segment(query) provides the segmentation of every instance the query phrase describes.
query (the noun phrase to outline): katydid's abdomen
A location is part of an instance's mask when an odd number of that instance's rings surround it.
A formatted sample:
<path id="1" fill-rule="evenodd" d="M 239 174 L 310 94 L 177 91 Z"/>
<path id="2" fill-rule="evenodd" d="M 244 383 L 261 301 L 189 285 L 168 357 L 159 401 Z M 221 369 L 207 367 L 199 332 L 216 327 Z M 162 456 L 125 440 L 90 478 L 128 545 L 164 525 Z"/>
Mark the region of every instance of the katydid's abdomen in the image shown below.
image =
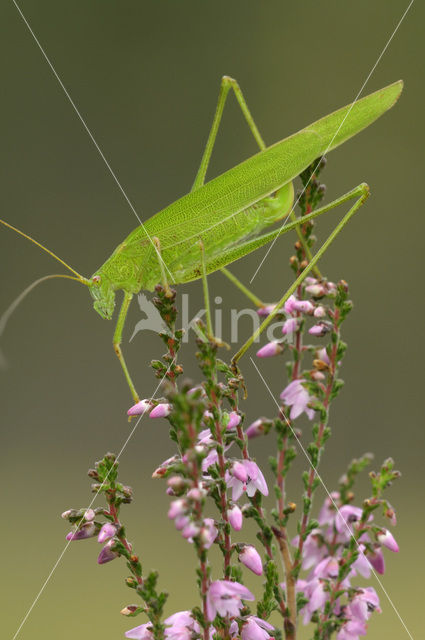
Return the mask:
<path id="1" fill-rule="evenodd" d="M 170 275 L 171 283 L 178 284 L 192 281 L 201 277 L 200 263 L 201 259 L 199 240 L 203 243 L 205 254 L 207 273 L 211 273 L 228 263 L 217 265 L 217 256 L 226 249 L 260 233 L 263 229 L 280 220 L 291 210 L 294 196 L 293 184 L 289 183 L 270 196 L 236 213 L 225 213 L 218 217 L 218 221 L 212 216 L 205 220 L 200 216 L 191 224 L 189 234 L 186 226 L 184 238 L 177 224 L 159 230 L 151 222 L 155 216 L 146 222 L 145 229 L 138 227 L 120 244 L 111 256 L 98 271 L 114 283 L 114 288 L 136 293 L 142 289 L 152 291 L 161 279 L 161 273 L 158 256 L 152 246 L 151 237 L 158 238 L 162 258 Z"/>

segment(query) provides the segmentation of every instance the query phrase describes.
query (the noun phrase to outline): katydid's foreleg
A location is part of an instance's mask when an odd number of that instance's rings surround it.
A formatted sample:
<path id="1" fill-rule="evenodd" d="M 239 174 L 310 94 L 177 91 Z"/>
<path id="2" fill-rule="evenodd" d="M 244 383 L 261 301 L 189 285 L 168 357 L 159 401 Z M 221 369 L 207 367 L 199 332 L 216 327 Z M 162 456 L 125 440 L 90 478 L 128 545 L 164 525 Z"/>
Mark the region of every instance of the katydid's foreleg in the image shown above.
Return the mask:
<path id="1" fill-rule="evenodd" d="M 213 336 L 213 332 L 211 316 L 211 312 L 209 296 L 209 291 L 207 277 L 204 245 L 201 239 L 199 243 L 201 258 L 201 273 L 203 289 L 205 309 L 206 313 L 206 317 L 207 333 L 210 338 L 214 337 Z"/>
<path id="2" fill-rule="evenodd" d="M 128 292 L 124 292 L 124 297 L 113 338 L 113 346 L 116 354 L 120 362 L 134 401 L 137 403 L 140 399 L 130 376 L 121 348 L 122 336 L 123 329 L 128 311 L 131 300 L 132 300 L 133 294 Z"/>
<path id="3" fill-rule="evenodd" d="M 297 289 L 309 273 L 313 270 L 320 259 L 333 241 L 354 214 L 363 204 L 369 195 L 369 186 L 363 183 L 347 194 L 322 208 L 322 212 L 326 207 L 326 210 L 333 208 L 344 202 L 349 198 L 358 197 L 355 203 L 349 210 L 328 237 L 299 276 L 289 288 L 281 299 L 277 303 L 275 308 L 246 342 L 242 346 L 232 358 L 232 365 L 237 371 L 237 363 L 253 343 L 270 324 L 288 299 Z"/>
<path id="4" fill-rule="evenodd" d="M 167 276 L 165 270 L 165 264 L 162 258 L 161 254 L 161 250 L 160 241 L 158 237 L 153 237 L 153 242 L 155 246 L 156 252 L 161 273 L 161 283 L 165 291 L 166 297 L 171 297 L 172 293 L 170 288 L 168 282 Z"/>
<path id="5" fill-rule="evenodd" d="M 236 80 L 228 76 L 224 76 L 221 81 L 220 90 L 215 114 L 201 162 L 200 166 L 193 185 L 192 190 L 195 190 L 204 184 L 206 174 L 214 146 L 221 121 L 226 100 L 230 89 L 233 89 L 236 98 L 239 104 L 246 121 L 251 131 L 261 150 L 265 150 L 266 146 L 260 134 L 248 107 L 242 92 Z"/>

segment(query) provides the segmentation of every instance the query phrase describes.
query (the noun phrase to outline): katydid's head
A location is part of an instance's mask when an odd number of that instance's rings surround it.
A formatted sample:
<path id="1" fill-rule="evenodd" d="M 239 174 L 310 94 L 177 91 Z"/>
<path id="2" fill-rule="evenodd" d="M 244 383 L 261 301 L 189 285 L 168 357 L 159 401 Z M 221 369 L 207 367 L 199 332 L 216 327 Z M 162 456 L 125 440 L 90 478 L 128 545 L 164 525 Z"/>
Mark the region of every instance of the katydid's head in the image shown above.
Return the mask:
<path id="1" fill-rule="evenodd" d="M 105 319 L 111 319 L 114 311 L 115 303 L 115 292 L 111 281 L 102 273 L 96 272 L 89 281 L 89 286 L 91 294 L 94 300 L 94 309 Z"/>

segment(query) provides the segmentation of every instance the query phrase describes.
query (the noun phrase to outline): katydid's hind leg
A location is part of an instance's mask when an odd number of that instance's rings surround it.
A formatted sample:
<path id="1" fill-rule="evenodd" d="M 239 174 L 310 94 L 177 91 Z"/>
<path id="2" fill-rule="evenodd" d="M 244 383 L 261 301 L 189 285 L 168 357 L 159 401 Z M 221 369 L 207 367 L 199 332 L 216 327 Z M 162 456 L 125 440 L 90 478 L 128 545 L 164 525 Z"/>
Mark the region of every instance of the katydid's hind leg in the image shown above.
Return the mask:
<path id="1" fill-rule="evenodd" d="M 312 258 L 309 263 L 289 288 L 284 295 L 275 306 L 275 308 L 246 342 L 242 346 L 232 358 L 232 367 L 236 373 L 238 370 L 237 363 L 250 347 L 253 343 L 269 325 L 290 296 L 294 293 L 310 272 L 315 269 L 316 265 L 333 241 L 351 218 L 365 202 L 370 192 L 367 184 L 363 183 L 353 190 L 322 208 L 322 211 L 327 211 L 352 198 L 357 197 L 356 201 L 343 218 L 337 225 Z"/>
<path id="2" fill-rule="evenodd" d="M 124 292 L 124 297 L 113 338 L 113 344 L 114 350 L 119 360 L 121 365 L 135 403 L 139 402 L 140 399 L 137 393 L 131 378 L 121 349 L 122 335 L 123 329 L 128 311 L 131 300 L 132 300 L 133 294 L 128 292 Z"/>
<path id="3" fill-rule="evenodd" d="M 219 270 L 252 302 L 260 309 L 268 306 L 252 292 L 233 274 L 225 267 L 224 267 Z"/>
<path id="4" fill-rule="evenodd" d="M 206 174 L 214 146 L 221 121 L 227 97 L 230 89 L 234 91 L 237 100 L 247 123 L 260 149 L 264 150 L 266 146 L 251 114 L 242 92 L 236 80 L 228 76 L 224 76 L 221 81 L 220 90 L 216 110 L 211 128 L 200 166 L 192 190 L 195 190 L 204 184 Z M 251 292 L 227 269 L 223 268 L 222 273 L 250 299 L 259 308 L 266 306 L 256 295 Z"/>
<path id="5" fill-rule="evenodd" d="M 221 82 L 218 100 L 215 114 L 199 169 L 192 187 L 192 191 L 197 189 L 204 184 L 206 174 L 216 139 L 228 93 L 231 88 L 234 92 L 237 100 L 247 123 L 260 149 L 264 150 L 266 146 L 261 136 L 248 107 L 242 92 L 236 80 L 227 76 L 223 76 Z"/>

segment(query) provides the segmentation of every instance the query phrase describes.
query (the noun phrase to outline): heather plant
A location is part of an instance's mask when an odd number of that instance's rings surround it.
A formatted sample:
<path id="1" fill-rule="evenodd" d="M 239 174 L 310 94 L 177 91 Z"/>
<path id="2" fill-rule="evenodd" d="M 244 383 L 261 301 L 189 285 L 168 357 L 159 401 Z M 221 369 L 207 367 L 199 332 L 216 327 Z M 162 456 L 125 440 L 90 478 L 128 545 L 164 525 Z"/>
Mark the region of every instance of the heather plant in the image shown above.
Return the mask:
<path id="1" fill-rule="evenodd" d="M 129 573 L 125 584 L 133 591 L 135 603 L 127 605 L 120 613 L 142 622 L 126 632 L 126 637 L 138 640 L 189 640 L 214 638 L 252 640 L 267 640 L 271 637 L 295 640 L 301 624 L 308 625 L 313 640 L 354 640 L 366 634 L 370 617 L 381 610 L 375 576 L 384 573 L 384 548 L 396 553 L 399 547 L 388 527 L 397 524 L 394 509 L 386 499 L 385 490 L 399 475 L 391 458 L 370 474 L 370 496 L 360 499 L 354 493 L 356 478 L 372 461 L 370 453 L 351 461 L 334 490 L 328 491 L 320 509 L 314 508 L 314 498 L 321 482 L 319 467 L 330 435 L 330 408 L 344 386 L 339 374 L 346 349 L 340 332 L 352 309 L 347 282 L 329 281 L 316 269 L 285 302 L 277 318 L 282 323 L 282 338 L 262 346 L 257 353 L 258 358 L 275 357 L 282 359 L 282 390 L 275 415 L 248 420 L 241 408 L 245 389 L 242 373 L 219 356 L 226 353 L 220 340 L 212 338 L 202 321 L 197 324 L 196 343 L 200 377 L 196 382 L 186 380 L 179 357 L 184 332 L 177 327 L 176 293 L 158 285 L 154 302 L 165 328 L 159 333 L 167 353 L 151 365 L 161 384 L 161 397 L 142 400 L 128 410 L 129 417 L 166 419 L 176 454 L 153 469 L 153 478 L 164 481 L 170 501 L 168 512 L 177 532 L 192 545 L 197 561 L 198 602 L 188 602 L 187 610 L 165 614 L 167 595 L 162 589 L 167 579 L 144 567 L 144 549 L 137 552 L 128 538 L 121 514 L 123 506 L 133 501 L 132 490 L 118 479 L 118 459 L 109 452 L 89 472 L 95 497 L 103 496 L 105 505 L 66 510 L 63 515 L 74 527 L 67 537 L 71 541 L 96 537 L 102 545 L 97 561 L 100 565 L 124 557 Z M 321 201 L 325 190 L 318 178 L 325 165 L 324 159 L 300 174 L 303 187 L 298 199 L 301 215 L 308 215 Z M 300 226 L 290 266 L 297 277 L 308 264 L 315 239 L 312 220 Z M 302 497 L 296 499 L 291 488 L 292 463 L 297 455 L 305 457 Z M 255 460 L 255 441 L 265 436 L 271 444 L 270 470 L 261 469 Z M 247 570 L 257 576 L 258 584 L 255 595 L 243 583 Z M 258 532 L 254 540 L 246 539 L 244 523 L 250 518 Z M 209 553 L 213 544 L 221 551 L 221 563 L 212 565 Z M 306 417 L 313 427 L 301 433 L 297 421 Z M 274 305 L 262 307 L 258 312 L 264 316 L 275 310 Z M 371 584 L 363 587 L 364 579 L 371 579 Z"/>

